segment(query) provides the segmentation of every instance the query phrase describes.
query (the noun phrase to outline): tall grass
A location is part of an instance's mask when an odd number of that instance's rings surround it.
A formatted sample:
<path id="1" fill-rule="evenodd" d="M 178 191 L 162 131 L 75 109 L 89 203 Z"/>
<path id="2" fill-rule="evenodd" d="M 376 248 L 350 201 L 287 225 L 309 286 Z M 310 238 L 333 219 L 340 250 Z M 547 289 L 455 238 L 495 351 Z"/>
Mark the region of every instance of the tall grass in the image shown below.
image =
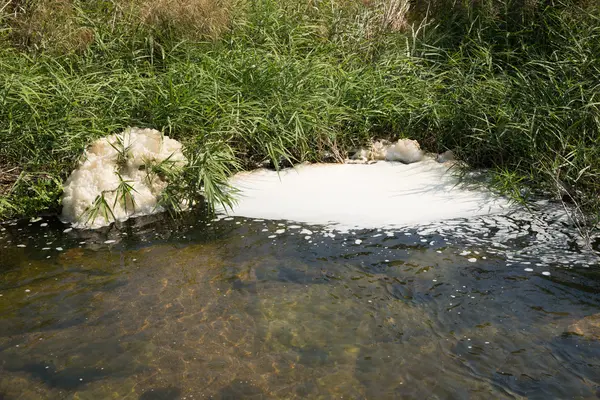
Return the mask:
<path id="1" fill-rule="evenodd" d="M 372 138 L 414 137 L 429 151 L 454 150 L 473 167 L 488 167 L 497 171 L 496 187 L 521 196 L 523 187 L 547 191 L 579 204 L 587 211 L 598 212 L 600 185 L 600 112 L 599 108 L 600 32 L 599 9 L 573 3 L 528 3 L 516 8 L 504 1 L 444 5 L 439 2 L 372 1 L 330 0 L 304 2 L 265 0 L 227 4 L 206 0 L 179 0 L 175 2 L 87 2 L 71 0 L 70 26 L 93 32 L 93 40 L 85 40 L 85 46 L 71 44 L 69 36 L 37 30 L 46 40 L 23 39 L 23 15 L 33 9 L 11 3 L 10 12 L 2 18 L 0 61 L 0 161 L 21 167 L 21 175 L 0 201 L 0 216 L 7 218 L 58 208 L 62 183 L 90 141 L 129 126 L 152 127 L 186 143 L 188 159 L 195 160 L 169 195 L 175 203 L 179 196 L 202 193 L 211 201 L 229 201 L 223 185 L 229 174 L 271 160 L 277 166 L 283 162 L 312 161 L 344 157 L 348 150 L 366 143 Z M 143 5 L 155 4 L 152 13 Z M 187 18 L 193 9 L 197 18 Z"/>

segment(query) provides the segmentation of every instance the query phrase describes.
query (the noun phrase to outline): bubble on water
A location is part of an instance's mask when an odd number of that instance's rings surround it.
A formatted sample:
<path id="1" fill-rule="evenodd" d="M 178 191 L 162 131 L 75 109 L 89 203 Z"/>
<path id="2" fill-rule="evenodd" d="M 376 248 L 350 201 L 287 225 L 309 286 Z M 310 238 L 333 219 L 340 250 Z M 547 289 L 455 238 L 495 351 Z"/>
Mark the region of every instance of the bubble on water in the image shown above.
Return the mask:
<path id="1" fill-rule="evenodd" d="M 524 268 L 524 271 L 529 272 L 533 272 L 533 269 L 531 268 Z"/>
<path id="2" fill-rule="evenodd" d="M 358 245 L 362 243 L 362 240 L 360 239 L 356 239 L 355 241 L 355 245 L 356 244 Z"/>
<path id="3" fill-rule="evenodd" d="M 496 249 L 507 250 L 505 255 L 501 252 L 494 253 L 506 256 L 510 262 L 529 263 L 534 261 L 545 266 L 558 263 L 567 266 L 576 263 L 583 265 L 590 264 L 594 265 L 598 263 L 598 253 L 589 248 L 575 228 L 569 216 L 569 210 L 565 210 L 561 205 L 548 202 L 531 202 L 527 208 L 517 208 L 508 215 L 494 215 L 457 222 L 447 221 L 431 224 L 431 229 L 436 229 L 440 235 L 451 235 L 460 240 L 467 240 L 479 245 L 491 246 Z M 515 239 L 520 242 L 517 249 L 514 245 Z M 596 240 L 600 236 L 596 234 L 590 240 Z M 577 249 L 571 248 L 575 241 Z"/>
<path id="4" fill-rule="evenodd" d="M 300 233 L 301 234 L 311 235 L 314 233 L 310 230 L 306 229 L 302 229 Z"/>
<path id="5" fill-rule="evenodd" d="M 542 275 L 546 276 L 550 276 L 551 274 L 551 273 L 547 271 L 544 271 L 543 270 Z"/>
<path id="6" fill-rule="evenodd" d="M 276 235 L 269 235 L 268 238 L 272 239 L 270 238 L 275 238 L 278 236 Z"/>
<path id="7" fill-rule="evenodd" d="M 285 233 L 286 230 L 284 229 L 279 229 L 275 231 L 275 234 L 281 234 Z"/>
<path id="8" fill-rule="evenodd" d="M 116 242 L 116 240 L 109 239 L 109 240 L 104 241 L 104 244 L 111 244 Z"/>
<path id="9" fill-rule="evenodd" d="M 459 255 L 461 256 L 465 256 L 471 254 L 471 253 L 472 252 L 466 250 L 462 251 Z"/>
<path id="10" fill-rule="evenodd" d="M 72 228 L 68 228 L 66 229 L 65 230 L 64 228 L 63 233 L 67 233 L 72 231 L 74 229 Z"/>
<path id="11" fill-rule="evenodd" d="M 28 293 L 32 290 L 29 289 L 25 289 L 25 292 Z"/>
<path id="12" fill-rule="evenodd" d="M 18 244 L 17 247 L 21 248 L 25 248 L 27 246 L 24 244 Z"/>
<path id="13" fill-rule="evenodd" d="M 468 261 L 472 263 L 476 262 L 478 260 L 475 258 L 469 258 Z"/>
<path id="14" fill-rule="evenodd" d="M 63 251 L 63 248 L 61 247 L 56 247 L 56 250 L 60 252 L 61 251 Z"/>
<path id="15" fill-rule="evenodd" d="M 306 240 L 310 240 L 311 238 L 312 237 L 308 235 L 303 238 Z"/>

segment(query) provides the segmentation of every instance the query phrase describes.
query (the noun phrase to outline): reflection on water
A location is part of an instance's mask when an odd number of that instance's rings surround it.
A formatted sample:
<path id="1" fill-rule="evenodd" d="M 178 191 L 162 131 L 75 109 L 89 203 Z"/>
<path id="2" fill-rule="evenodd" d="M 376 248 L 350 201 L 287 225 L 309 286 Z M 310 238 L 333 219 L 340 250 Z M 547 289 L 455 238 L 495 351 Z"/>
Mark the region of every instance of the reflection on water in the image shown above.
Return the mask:
<path id="1" fill-rule="evenodd" d="M 87 399 L 113 398 L 150 399 L 328 398 L 381 399 L 388 398 L 493 399 L 510 398 L 595 398 L 600 382 L 600 338 L 584 332 L 570 333 L 569 327 L 586 316 L 600 313 L 600 265 L 554 265 L 514 256 L 513 244 L 470 229 L 454 237 L 445 229 L 386 231 L 373 230 L 342 234 L 276 221 L 256 221 L 240 218 L 215 221 L 195 217 L 168 223 L 155 216 L 98 232 L 64 232 L 56 222 L 40 228 L 40 222 L 4 226 L 0 238 L 0 399 L 68 398 Z"/>

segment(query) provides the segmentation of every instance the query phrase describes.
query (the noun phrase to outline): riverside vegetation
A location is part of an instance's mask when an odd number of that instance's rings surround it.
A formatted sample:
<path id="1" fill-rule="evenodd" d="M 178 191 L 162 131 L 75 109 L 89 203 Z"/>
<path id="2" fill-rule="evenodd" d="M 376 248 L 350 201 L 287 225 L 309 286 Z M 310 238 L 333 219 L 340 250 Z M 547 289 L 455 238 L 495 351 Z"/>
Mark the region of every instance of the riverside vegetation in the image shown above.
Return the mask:
<path id="1" fill-rule="evenodd" d="M 28 216 L 59 209 L 63 183 L 87 145 L 96 139 L 135 126 L 157 129 L 183 143 L 189 164 L 164 195 L 164 204 L 179 204 L 182 198 L 194 201 L 201 195 L 211 202 L 229 202 L 226 180 L 235 171 L 254 168 L 269 159 L 277 169 L 285 162 L 343 160 L 351 149 L 367 144 L 374 138 L 398 139 L 405 136 L 419 141 L 425 150 L 440 152 L 451 149 L 471 166 L 492 168 L 491 186 L 519 200 L 543 191 L 575 205 L 587 215 L 598 215 L 600 186 L 600 6 L 596 0 L 490 0 L 454 2 L 446 0 L 302 0 L 154 0 L 0 0 L 0 219 Z"/>

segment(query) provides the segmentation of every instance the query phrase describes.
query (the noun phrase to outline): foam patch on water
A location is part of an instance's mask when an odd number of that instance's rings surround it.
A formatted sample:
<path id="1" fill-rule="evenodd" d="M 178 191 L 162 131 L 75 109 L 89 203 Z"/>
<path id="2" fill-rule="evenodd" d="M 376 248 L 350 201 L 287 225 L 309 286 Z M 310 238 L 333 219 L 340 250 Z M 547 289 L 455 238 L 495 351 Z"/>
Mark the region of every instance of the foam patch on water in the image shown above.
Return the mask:
<path id="1" fill-rule="evenodd" d="M 434 223 L 421 227 L 418 232 L 421 235 L 441 235 L 465 242 L 472 246 L 486 249 L 487 253 L 500 255 L 507 260 L 507 266 L 528 265 L 535 264 L 536 270 L 548 266 L 567 267 L 597 265 L 600 254 L 592 249 L 577 230 L 567 211 L 560 205 L 545 201 L 539 201 L 529 204 L 529 209 L 515 208 L 502 215 L 492 215 L 475 218 Z M 596 230 L 591 238 L 592 241 L 600 240 L 600 235 Z"/>
<path id="2" fill-rule="evenodd" d="M 462 185 L 447 164 L 440 164 L 430 158 L 421 162 L 409 164 L 394 162 L 379 162 L 371 165 L 357 164 L 322 164 L 304 165 L 278 172 L 263 169 L 235 175 L 230 182 L 240 193 L 237 205 L 228 213 L 236 216 L 297 221 L 310 224 L 332 226 L 339 230 L 374 228 L 390 228 L 411 226 L 452 219 L 494 214 L 511 209 L 508 200 L 494 195 L 488 191 Z"/>
<path id="3" fill-rule="evenodd" d="M 97 140 L 86 150 L 77 169 L 73 171 L 64 185 L 62 220 L 80 228 L 96 228 L 108 225 L 115 220 L 122 221 L 132 217 L 163 211 L 158 204 L 158 199 L 168 183 L 159 173 L 151 173 L 151 167 L 163 163 L 164 168 L 178 168 L 188 163 L 182 152 L 182 145 L 178 141 L 162 135 L 158 130 L 131 128 L 121 133 L 112 135 Z M 90 214 L 94 203 L 98 201 L 99 196 L 103 196 L 111 212 L 104 208 L 94 215 Z M 129 195 L 123 197 L 118 189 L 124 182 L 132 187 Z"/>

